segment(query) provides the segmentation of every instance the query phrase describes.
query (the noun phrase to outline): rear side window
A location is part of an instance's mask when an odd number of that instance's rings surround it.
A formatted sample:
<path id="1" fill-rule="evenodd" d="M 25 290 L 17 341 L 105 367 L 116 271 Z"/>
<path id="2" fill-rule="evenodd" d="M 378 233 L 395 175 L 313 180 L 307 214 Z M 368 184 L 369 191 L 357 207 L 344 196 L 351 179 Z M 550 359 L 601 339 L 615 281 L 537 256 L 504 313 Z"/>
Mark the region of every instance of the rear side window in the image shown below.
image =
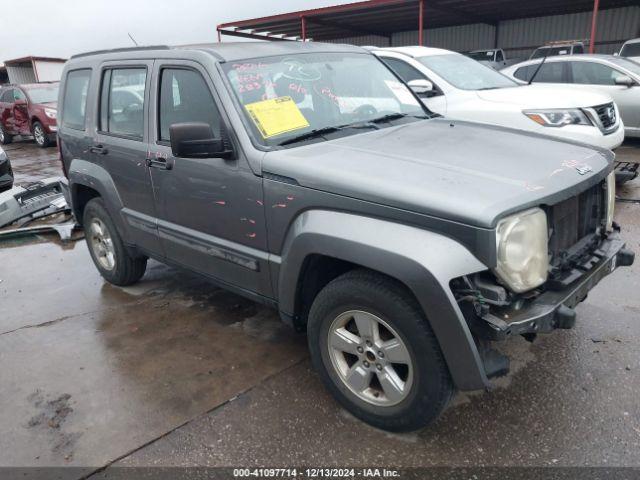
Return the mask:
<path id="1" fill-rule="evenodd" d="M 100 131 L 139 140 L 143 139 L 144 125 L 144 106 L 146 75 L 146 68 L 125 68 L 105 70 L 103 77 L 101 90 L 100 111 Z"/>
<path id="2" fill-rule="evenodd" d="M 577 45 L 573 47 L 573 54 L 583 54 L 584 52 L 584 47 L 581 45 Z"/>
<path id="3" fill-rule="evenodd" d="M 546 63 L 540 68 L 533 81 L 535 83 L 563 83 L 563 78 L 564 64 L 561 62 L 553 62 L 551 63 Z M 514 72 L 514 76 L 520 80 L 528 82 L 538 69 L 539 63 L 538 64 L 526 66 L 518 69 Z"/>
<path id="4" fill-rule="evenodd" d="M 504 61 L 504 57 L 502 51 L 498 51 L 496 54 L 496 58 L 495 60 L 496 62 L 500 62 Z"/>
<path id="5" fill-rule="evenodd" d="M 210 125 L 214 135 L 219 136 L 220 130 L 220 115 L 210 91 L 204 79 L 198 72 L 186 69 L 164 68 L 161 72 L 159 111 L 159 141 L 169 141 L 169 129 L 172 124 L 190 122 L 202 122 Z"/>
<path id="6" fill-rule="evenodd" d="M 87 69 L 70 71 L 67 75 L 64 92 L 62 122 L 62 126 L 74 129 L 85 130 L 86 107 L 88 87 L 90 82 L 91 70 Z"/>
<path id="7" fill-rule="evenodd" d="M 9 103 L 13 103 L 13 90 L 11 89 L 7 89 L 0 94 L 0 101 L 3 102 Z"/>

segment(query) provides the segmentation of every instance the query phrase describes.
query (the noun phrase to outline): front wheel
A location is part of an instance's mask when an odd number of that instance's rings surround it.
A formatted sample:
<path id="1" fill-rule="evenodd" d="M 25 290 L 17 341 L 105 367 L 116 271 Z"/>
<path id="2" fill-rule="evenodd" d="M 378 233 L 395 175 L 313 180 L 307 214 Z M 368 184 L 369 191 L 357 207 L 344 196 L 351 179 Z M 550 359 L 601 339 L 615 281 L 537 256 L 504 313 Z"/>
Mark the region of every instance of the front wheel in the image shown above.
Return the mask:
<path id="1" fill-rule="evenodd" d="M 88 202 L 84 210 L 83 221 L 86 241 L 93 261 L 103 278 L 113 284 L 120 286 L 126 286 L 136 283 L 145 273 L 147 261 L 147 257 L 134 257 L 127 250 L 116 228 L 114 223 L 100 198 L 94 198 Z"/>
<path id="2" fill-rule="evenodd" d="M 36 144 L 41 148 L 45 148 L 50 146 L 51 142 L 41 123 L 36 121 L 33 125 L 33 134 Z"/>
<path id="3" fill-rule="evenodd" d="M 330 282 L 316 297 L 309 314 L 308 340 L 313 362 L 324 384 L 344 407 L 361 420 L 381 429 L 400 432 L 420 429 L 435 420 L 444 409 L 455 392 L 453 384 L 437 340 L 425 316 L 413 296 L 400 284 L 394 280 L 367 270 L 356 270 L 345 274 Z"/>

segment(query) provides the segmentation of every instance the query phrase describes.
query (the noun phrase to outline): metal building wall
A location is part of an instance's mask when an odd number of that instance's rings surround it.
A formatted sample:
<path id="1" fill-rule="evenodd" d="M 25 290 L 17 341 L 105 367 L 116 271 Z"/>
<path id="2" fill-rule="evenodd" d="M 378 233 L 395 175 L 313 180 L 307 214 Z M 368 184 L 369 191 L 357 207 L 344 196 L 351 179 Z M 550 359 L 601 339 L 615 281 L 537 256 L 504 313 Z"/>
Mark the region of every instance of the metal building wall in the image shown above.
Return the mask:
<path id="1" fill-rule="evenodd" d="M 35 74 L 31 66 L 11 65 L 6 65 L 7 73 L 8 73 L 9 83 L 21 84 L 24 83 L 32 83 L 36 82 Z"/>
<path id="2" fill-rule="evenodd" d="M 498 26 L 498 46 L 505 49 L 508 57 L 528 57 L 534 48 L 552 40 L 581 39 L 586 40 L 590 37 L 591 11 L 572 14 L 530 18 L 500 22 Z M 596 52 L 601 53 L 612 53 L 618 50 L 624 40 L 640 36 L 640 5 L 622 8 L 603 10 L 599 12 L 596 42 Z M 460 26 L 430 29 L 424 31 L 425 45 L 461 51 L 485 48 L 493 48 L 496 39 L 494 27 L 486 24 L 473 24 Z M 388 38 L 370 35 L 350 37 L 334 41 L 334 43 L 348 43 L 358 45 L 388 46 Z M 392 46 L 416 45 L 418 41 L 418 30 L 413 30 L 392 34 Z M 425 21 L 428 25 L 428 13 Z"/>

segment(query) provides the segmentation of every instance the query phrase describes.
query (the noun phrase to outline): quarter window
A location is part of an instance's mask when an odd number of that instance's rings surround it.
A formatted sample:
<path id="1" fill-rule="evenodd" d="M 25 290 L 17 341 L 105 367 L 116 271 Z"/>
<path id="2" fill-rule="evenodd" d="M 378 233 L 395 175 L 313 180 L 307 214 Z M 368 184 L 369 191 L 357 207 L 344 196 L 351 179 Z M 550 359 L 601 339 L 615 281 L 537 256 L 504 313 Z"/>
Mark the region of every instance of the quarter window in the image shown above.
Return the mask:
<path id="1" fill-rule="evenodd" d="M 111 69 L 104 72 L 101 91 L 100 110 L 100 131 L 142 140 L 144 130 L 144 106 L 146 77 L 147 73 L 145 68 L 126 68 L 124 69 Z"/>
<path id="2" fill-rule="evenodd" d="M 209 124 L 214 135 L 218 136 L 220 129 L 220 115 L 210 91 L 203 77 L 196 71 L 187 69 L 165 68 L 161 70 L 159 113 L 159 141 L 169 141 L 169 132 L 170 126 L 177 123 L 198 122 Z"/>
<path id="3" fill-rule="evenodd" d="M 62 126 L 74 129 L 84 130 L 85 126 L 87 95 L 88 89 L 91 74 L 91 70 L 87 69 L 71 71 L 67 74 L 65 85 L 63 104 Z"/>

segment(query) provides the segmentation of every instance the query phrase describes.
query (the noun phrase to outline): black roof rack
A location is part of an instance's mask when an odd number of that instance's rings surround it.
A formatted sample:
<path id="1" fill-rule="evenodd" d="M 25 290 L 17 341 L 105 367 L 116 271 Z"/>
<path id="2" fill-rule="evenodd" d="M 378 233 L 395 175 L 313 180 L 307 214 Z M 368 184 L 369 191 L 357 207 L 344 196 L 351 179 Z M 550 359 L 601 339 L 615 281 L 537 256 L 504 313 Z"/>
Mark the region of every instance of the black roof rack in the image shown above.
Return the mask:
<path id="1" fill-rule="evenodd" d="M 166 45 L 158 45 L 156 46 L 144 46 L 128 47 L 112 49 L 100 50 L 82 53 L 71 56 L 71 59 L 74 59 L 89 56 L 102 54 L 124 52 L 144 51 L 151 50 L 168 50 L 171 48 Z"/>

